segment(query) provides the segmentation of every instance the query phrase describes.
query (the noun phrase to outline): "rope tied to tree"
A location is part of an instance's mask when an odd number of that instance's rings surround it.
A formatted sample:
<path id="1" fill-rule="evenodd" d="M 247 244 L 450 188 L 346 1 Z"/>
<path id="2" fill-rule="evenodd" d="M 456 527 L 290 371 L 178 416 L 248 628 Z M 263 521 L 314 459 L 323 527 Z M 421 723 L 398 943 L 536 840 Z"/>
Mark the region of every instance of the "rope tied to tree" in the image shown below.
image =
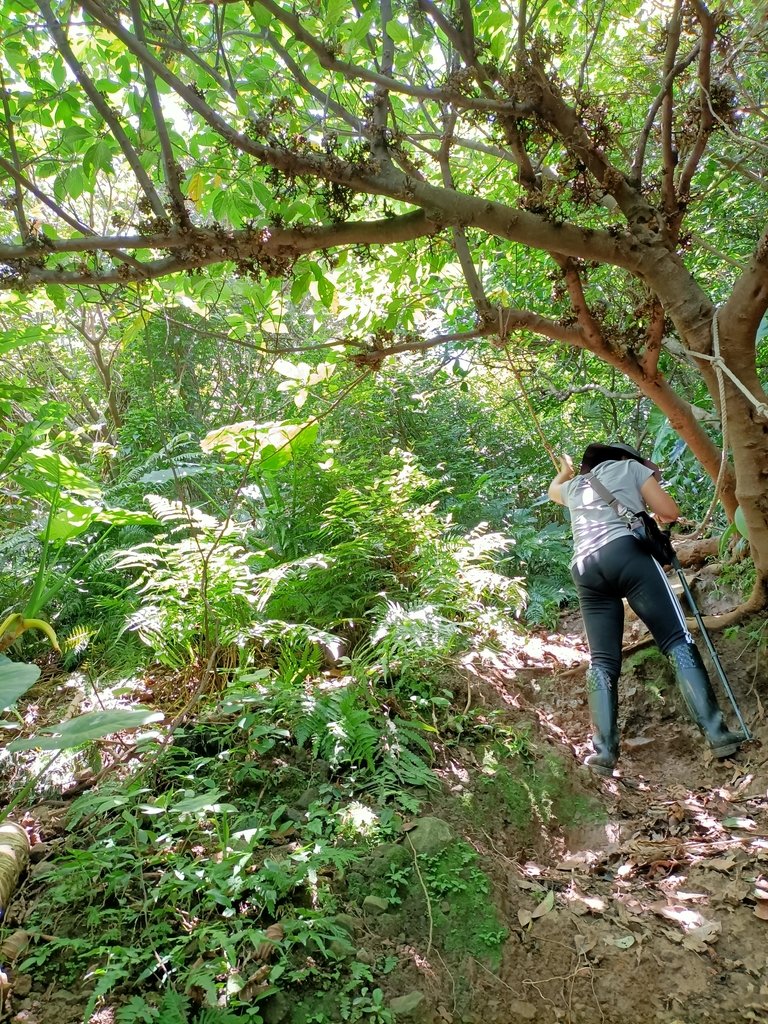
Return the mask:
<path id="1" fill-rule="evenodd" d="M 727 376 L 734 385 L 753 406 L 757 414 L 768 419 L 768 404 L 756 398 L 727 365 L 719 347 L 718 311 L 715 307 L 712 322 L 712 345 L 714 354 L 710 355 L 689 350 L 687 354 L 693 358 L 709 362 L 718 377 L 718 384 L 722 409 L 721 416 L 725 426 L 724 395 L 724 381 L 721 382 L 721 375 Z"/>
<path id="2" fill-rule="evenodd" d="M 718 319 L 718 311 L 715 307 L 712 320 L 712 341 L 713 355 L 691 352 L 692 357 L 707 361 L 714 369 L 718 385 L 722 431 L 722 448 L 721 461 L 712 501 L 700 525 L 693 536 L 697 538 L 701 536 L 719 500 L 727 463 L 728 437 L 728 428 L 725 391 L 725 375 L 729 378 L 736 387 L 755 408 L 756 414 L 768 419 L 768 404 L 757 399 L 727 365 L 720 351 L 720 345 Z"/>

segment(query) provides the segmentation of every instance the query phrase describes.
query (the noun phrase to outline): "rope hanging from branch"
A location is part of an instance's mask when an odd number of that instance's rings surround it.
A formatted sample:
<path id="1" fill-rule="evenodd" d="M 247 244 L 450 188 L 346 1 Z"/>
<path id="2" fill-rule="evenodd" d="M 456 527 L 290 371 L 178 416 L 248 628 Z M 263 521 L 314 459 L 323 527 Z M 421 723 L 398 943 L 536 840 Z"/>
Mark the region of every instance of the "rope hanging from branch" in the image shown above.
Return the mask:
<path id="1" fill-rule="evenodd" d="M 520 373 L 513 363 L 507 345 L 504 350 L 510 370 L 516 381 L 541 441 L 555 468 L 559 470 L 560 466 L 559 462 L 541 427 L 538 417 L 529 397 Z M 502 311 L 499 307 L 499 339 L 504 342 L 502 318 Z"/>

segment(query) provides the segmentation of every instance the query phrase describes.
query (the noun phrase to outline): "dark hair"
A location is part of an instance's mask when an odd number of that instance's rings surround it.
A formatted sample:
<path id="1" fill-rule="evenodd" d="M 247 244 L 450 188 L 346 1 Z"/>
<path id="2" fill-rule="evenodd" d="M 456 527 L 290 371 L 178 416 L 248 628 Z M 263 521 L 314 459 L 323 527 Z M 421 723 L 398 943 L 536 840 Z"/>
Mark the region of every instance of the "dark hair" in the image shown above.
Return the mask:
<path id="1" fill-rule="evenodd" d="M 605 443 L 592 443 L 585 450 L 579 470 L 581 474 L 587 473 L 604 461 L 637 461 L 653 471 L 655 478 L 660 479 L 660 470 L 656 464 L 644 458 L 638 450 L 629 445 L 619 442 L 609 442 Z"/>

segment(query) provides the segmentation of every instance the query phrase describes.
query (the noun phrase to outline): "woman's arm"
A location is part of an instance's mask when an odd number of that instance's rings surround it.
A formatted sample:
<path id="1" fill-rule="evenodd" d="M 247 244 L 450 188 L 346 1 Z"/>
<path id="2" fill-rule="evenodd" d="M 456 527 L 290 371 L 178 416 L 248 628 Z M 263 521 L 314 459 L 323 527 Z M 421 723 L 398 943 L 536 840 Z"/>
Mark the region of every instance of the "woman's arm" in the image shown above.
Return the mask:
<path id="1" fill-rule="evenodd" d="M 553 479 L 548 488 L 548 495 L 551 500 L 561 505 L 565 504 L 561 491 L 561 484 L 574 477 L 574 471 L 571 459 L 567 454 L 560 457 L 560 471 Z"/>
<path id="2" fill-rule="evenodd" d="M 675 522 L 679 517 L 680 511 L 676 502 L 660 485 L 652 475 L 640 486 L 641 494 L 648 507 L 661 522 Z"/>

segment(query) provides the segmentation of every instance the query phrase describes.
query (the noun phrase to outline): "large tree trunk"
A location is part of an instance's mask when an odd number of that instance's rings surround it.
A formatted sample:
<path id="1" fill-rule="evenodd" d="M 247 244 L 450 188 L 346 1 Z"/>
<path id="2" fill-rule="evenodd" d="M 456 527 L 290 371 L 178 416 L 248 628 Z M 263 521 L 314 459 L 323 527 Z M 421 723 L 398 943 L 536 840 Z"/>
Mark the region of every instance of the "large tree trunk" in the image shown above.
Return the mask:
<path id="1" fill-rule="evenodd" d="M 721 409 L 719 376 L 708 362 L 700 360 L 701 373 L 724 424 L 727 444 L 732 452 L 735 481 L 735 498 L 743 513 L 748 527 L 751 551 L 757 572 L 756 586 L 749 604 L 751 608 L 763 607 L 768 599 L 768 419 L 765 414 L 768 408 L 759 411 L 726 376 L 724 380 L 725 409 Z M 759 267 L 752 266 L 736 283 L 731 298 L 718 314 L 719 341 L 720 353 L 729 369 L 753 395 L 758 403 L 768 403 L 768 399 L 757 376 L 755 356 L 755 335 L 766 304 L 766 285 Z M 657 252 L 653 259 L 646 261 L 647 278 L 663 303 L 690 351 L 713 356 L 712 325 L 715 308 L 677 257 L 662 259 Z"/>
<path id="2" fill-rule="evenodd" d="M 754 325 L 724 313 L 720 323 L 720 350 L 729 369 L 754 397 L 755 403 L 748 398 L 725 375 L 724 382 L 727 441 L 732 451 L 736 478 L 736 496 L 748 527 L 751 552 L 758 574 L 755 600 L 759 590 L 764 599 L 768 594 L 768 473 L 768 397 L 762 387 L 755 368 L 755 334 Z"/>

